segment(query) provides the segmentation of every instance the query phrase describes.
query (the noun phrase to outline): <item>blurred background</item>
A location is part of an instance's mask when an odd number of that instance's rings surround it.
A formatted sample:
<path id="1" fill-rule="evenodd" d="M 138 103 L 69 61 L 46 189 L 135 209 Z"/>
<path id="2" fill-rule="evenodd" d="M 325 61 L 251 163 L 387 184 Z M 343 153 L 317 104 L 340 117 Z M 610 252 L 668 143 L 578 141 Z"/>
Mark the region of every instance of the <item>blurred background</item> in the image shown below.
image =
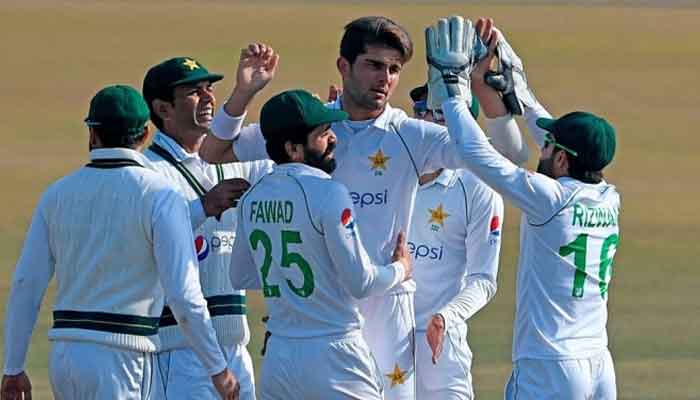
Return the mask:
<path id="1" fill-rule="evenodd" d="M 697 162 L 700 90 L 700 4 L 695 1 L 544 2 L 278 1 L 237 2 L 233 1 L 37 1 L 0 0 L 0 110 L 0 179 L 2 186 L 0 221 L 0 317 L 4 321 L 5 304 L 14 267 L 34 208 L 42 191 L 53 181 L 87 162 L 89 134 L 83 123 L 91 96 L 105 84 L 124 83 L 140 88 L 147 68 L 172 56 L 191 56 L 227 78 L 215 89 L 218 99 L 224 102 L 232 88 L 239 50 L 251 41 L 269 42 L 282 57 L 278 75 L 250 109 L 248 121 L 255 122 L 264 99 L 287 88 L 305 88 L 325 96 L 329 84 L 340 82 L 335 65 L 343 25 L 358 16 L 385 15 L 400 23 L 411 33 L 416 49 L 414 58 L 405 68 L 391 103 L 410 111 L 409 90 L 424 81 L 426 74 L 423 29 L 437 18 L 457 13 L 468 17 L 491 16 L 524 61 L 530 84 L 542 103 L 556 116 L 577 109 L 604 115 L 619 131 L 616 159 L 606 172 L 608 180 L 617 185 L 622 197 L 620 246 L 615 261 L 610 296 L 609 335 L 621 399 L 700 399 L 700 328 L 699 265 L 700 215 L 697 204 L 700 193 Z M 509 205 L 506 214 L 498 293 L 495 299 L 470 322 L 469 340 L 475 357 L 472 371 L 477 399 L 500 399 L 509 374 L 519 213 Z M 47 337 L 53 293 L 50 288 L 35 330 L 27 363 L 36 399 L 51 399 L 47 370 L 49 344 Z M 259 367 L 264 306 L 258 293 L 249 295 L 249 320 L 253 334 L 249 349 Z M 538 156 L 533 143 L 529 167 L 534 168 Z"/>

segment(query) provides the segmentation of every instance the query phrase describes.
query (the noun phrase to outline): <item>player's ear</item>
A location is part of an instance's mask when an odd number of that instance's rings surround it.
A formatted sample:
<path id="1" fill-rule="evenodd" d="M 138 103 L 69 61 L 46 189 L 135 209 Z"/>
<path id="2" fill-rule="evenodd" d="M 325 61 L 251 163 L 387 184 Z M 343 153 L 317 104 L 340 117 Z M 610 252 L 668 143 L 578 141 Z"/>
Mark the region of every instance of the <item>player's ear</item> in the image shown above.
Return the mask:
<path id="1" fill-rule="evenodd" d="M 554 157 L 553 164 L 555 171 L 555 176 L 569 176 L 569 155 L 564 150 L 560 150 L 555 152 Z"/>
<path id="2" fill-rule="evenodd" d="M 342 56 L 339 56 L 336 62 L 337 68 L 342 77 L 345 77 L 348 73 L 349 75 L 350 68 L 351 66 L 348 60 Z"/>
<path id="3" fill-rule="evenodd" d="M 285 151 L 288 157 L 291 161 L 300 162 L 304 162 L 303 146 L 300 144 L 295 144 L 290 141 L 286 141 L 284 145 Z"/>
<path id="4" fill-rule="evenodd" d="M 170 111 L 172 108 L 172 104 L 168 102 L 164 101 L 160 99 L 154 99 L 152 102 L 152 110 L 160 119 L 164 121 L 170 119 Z"/>

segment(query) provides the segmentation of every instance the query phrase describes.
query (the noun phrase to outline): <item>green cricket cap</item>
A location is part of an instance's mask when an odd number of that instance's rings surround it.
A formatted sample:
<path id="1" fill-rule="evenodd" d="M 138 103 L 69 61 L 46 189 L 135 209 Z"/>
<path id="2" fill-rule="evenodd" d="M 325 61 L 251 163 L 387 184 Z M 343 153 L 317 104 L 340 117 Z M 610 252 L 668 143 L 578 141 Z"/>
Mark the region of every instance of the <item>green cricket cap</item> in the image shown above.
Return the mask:
<path id="1" fill-rule="evenodd" d="M 143 86 L 143 95 L 149 103 L 173 88 L 180 85 L 197 83 L 203 81 L 216 82 L 223 79 L 223 75 L 209 72 L 207 68 L 193 58 L 189 57 L 175 57 L 162 62 L 149 69 L 144 79 Z"/>
<path id="2" fill-rule="evenodd" d="M 118 131 L 126 133 L 137 133 L 141 132 L 149 119 L 149 110 L 147 105 L 140 93 L 133 87 L 125 85 L 115 85 L 103 88 L 93 97 L 90 103 L 89 113 L 85 121 L 88 126 L 93 126 L 105 128 L 114 131 Z"/>
<path id="3" fill-rule="evenodd" d="M 345 111 L 329 109 L 316 97 L 307 91 L 303 90 L 290 90 L 278 94 L 267 101 L 262 107 L 260 117 L 260 127 L 264 138 L 268 141 L 284 141 L 291 140 L 295 142 L 303 142 L 309 132 L 320 125 L 348 119 L 348 115 Z"/>
<path id="4" fill-rule="evenodd" d="M 536 123 L 539 127 L 552 133 L 556 142 L 578 153 L 576 157 L 587 171 L 600 171 L 612 161 L 616 150 L 616 133 L 612 125 L 602 118 L 590 113 L 577 111 L 565 115 L 557 119 L 543 118 L 537 119 Z"/>

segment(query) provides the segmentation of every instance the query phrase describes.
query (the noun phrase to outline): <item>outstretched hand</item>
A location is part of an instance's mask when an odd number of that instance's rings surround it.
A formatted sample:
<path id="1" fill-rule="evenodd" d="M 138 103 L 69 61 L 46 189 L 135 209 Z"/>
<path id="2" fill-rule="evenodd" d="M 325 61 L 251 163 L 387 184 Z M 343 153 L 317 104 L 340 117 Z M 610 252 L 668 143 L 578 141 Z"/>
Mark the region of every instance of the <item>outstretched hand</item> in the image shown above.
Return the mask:
<path id="1" fill-rule="evenodd" d="M 253 94 L 263 89 L 274 77 L 279 59 L 279 55 L 275 53 L 272 47 L 262 43 L 252 43 L 243 49 L 242 48 L 237 73 L 236 90 L 240 90 L 249 94 Z"/>

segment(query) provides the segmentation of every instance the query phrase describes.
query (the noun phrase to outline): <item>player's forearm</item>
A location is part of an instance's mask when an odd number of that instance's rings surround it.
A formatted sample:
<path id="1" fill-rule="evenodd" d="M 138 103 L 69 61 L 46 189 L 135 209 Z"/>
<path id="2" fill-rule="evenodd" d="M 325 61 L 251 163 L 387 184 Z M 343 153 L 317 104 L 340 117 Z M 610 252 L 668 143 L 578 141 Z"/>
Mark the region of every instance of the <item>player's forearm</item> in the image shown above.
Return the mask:
<path id="1" fill-rule="evenodd" d="M 180 222 L 190 218 L 183 200 L 173 192 L 160 200 L 155 207 L 154 218 L 152 226 L 153 232 L 154 254 L 161 284 L 170 307 L 185 337 L 210 375 L 221 372 L 227 365 L 221 353 L 211 321 L 206 302 L 202 293 L 199 278 L 198 265 L 194 248 L 194 241 L 191 228 L 186 224 Z"/>
<path id="2" fill-rule="evenodd" d="M 534 107 L 524 107 L 523 117 L 525 120 L 530 134 L 540 149 L 544 146 L 544 139 L 547 131 L 537 126 L 536 122 L 538 118 L 551 118 L 551 114 L 539 103 L 535 103 Z"/>
<path id="3" fill-rule="evenodd" d="M 360 298 L 382 295 L 404 280 L 404 268 L 400 262 L 394 262 L 390 264 L 381 266 L 373 266 L 366 267 L 366 272 L 367 277 L 364 281 L 364 284 L 360 285 L 354 289 L 353 297 Z"/>
<path id="4" fill-rule="evenodd" d="M 522 165 L 527 161 L 529 150 L 527 145 L 514 118 L 510 115 L 507 115 L 494 118 L 486 118 L 486 129 L 490 137 L 493 147 L 497 150 L 504 156 L 517 165 Z"/>
<path id="5" fill-rule="evenodd" d="M 5 357 L 4 374 L 9 375 L 16 375 L 23 371 L 27 353 L 33 329 L 35 325 L 44 295 L 54 271 L 53 262 L 48 245 L 48 237 L 45 224 L 39 215 L 35 215 L 15 271 L 7 304 L 5 327 Z"/>
<path id="6" fill-rule="evenodd" d="M 238 137 L 244 121 L 245 115 L 245 111 L 235 114 L 227 113 L 225 105 L 215 115 L 210 127 L 210 134 L 206 136 L 199 150 L 199 154 L 202 159 L 210 163 L 217 163 L 232 162 L 236 161 L 233 151 L 232 144 Z"/>
<path id="7" fill-rule="evenodd" d="M 437 313 L 443 316 L 447 328 L 457 323 L 466 321 L 487 304 L 495 295 L 497 289 L 495 280 L 488 276 L 480 274 L 476 275 L 471 275 L 467 278 L 467 282 L 463 290 Z"/>

